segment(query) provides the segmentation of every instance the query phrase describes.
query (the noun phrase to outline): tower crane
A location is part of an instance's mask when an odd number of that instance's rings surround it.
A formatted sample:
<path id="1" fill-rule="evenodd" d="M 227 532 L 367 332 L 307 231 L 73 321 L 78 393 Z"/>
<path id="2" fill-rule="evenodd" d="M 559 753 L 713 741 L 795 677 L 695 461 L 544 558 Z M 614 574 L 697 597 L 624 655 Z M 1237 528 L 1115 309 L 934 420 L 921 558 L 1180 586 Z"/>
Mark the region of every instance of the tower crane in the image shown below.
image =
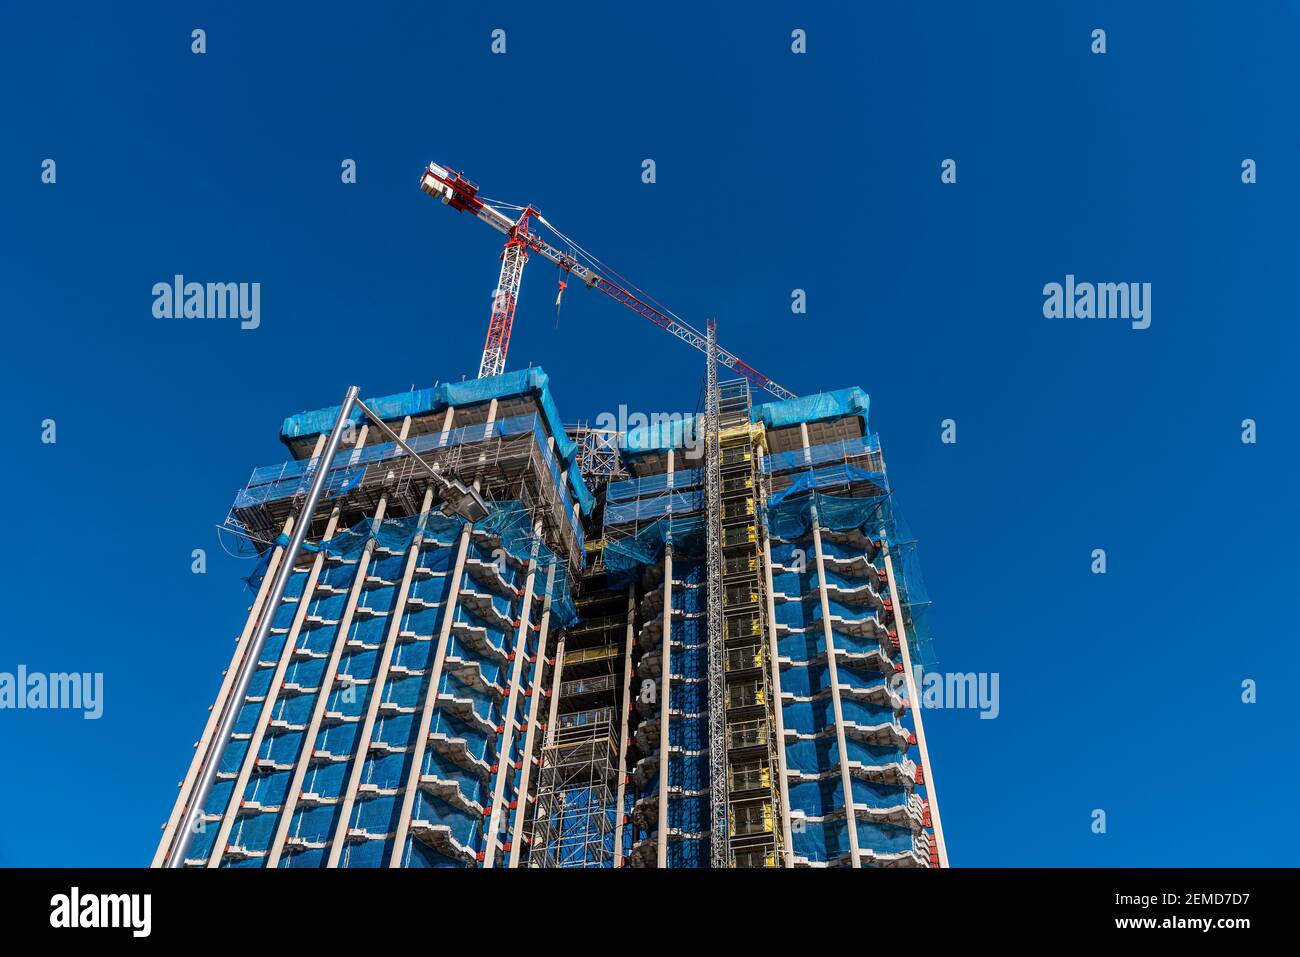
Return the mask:
<path id="1" fill-rule="evenodd" d="M 702 352 L 708 353 L 708 337 L 630 285 L 613 279 L 617 275 L 562 234 L 532 205 L 520 207 L 480 197 L 478 186 L 456 171 L 431 162 L 421 176 L 420 189 L 458 211 L 468 212 L 506 236 L 498 285 L 495 293 L 478 378 L 503 374 L 524 265 L 531 250 L 556 265 L 561 271 L 559 298 L 567 287 L 566 277 L 574 276 L 589 288 L 597 289 Z M 797 396 L 725 349 L 716 347 L 716 361 L 780 399 L 791 399 Z M 542 238 L 533 223 L 548 230 L 573 250 L 566 253 Z M 591 266 L 601 267 L 599 274 Z"/>

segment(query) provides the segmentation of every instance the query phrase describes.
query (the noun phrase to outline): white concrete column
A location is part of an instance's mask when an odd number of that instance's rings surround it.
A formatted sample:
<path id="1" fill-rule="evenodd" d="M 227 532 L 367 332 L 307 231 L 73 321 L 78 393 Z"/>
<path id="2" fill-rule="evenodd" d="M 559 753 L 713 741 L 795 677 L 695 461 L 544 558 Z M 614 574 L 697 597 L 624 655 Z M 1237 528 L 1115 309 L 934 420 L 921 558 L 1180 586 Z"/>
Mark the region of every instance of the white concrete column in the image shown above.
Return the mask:
<path id="1" fill-rule="evenodd" d="M 538 519 L 533 530 L 533 546 L 524 587 L 524 596 L 513 650 L 514 656 L 508 698 L 503 710 L 503 731 L 498 740 L 497 753 L 497 770 L 492 802 L 487 825 L 487 844 L 484 854 L 483 868 L 492 868 L 495 864 L 501 813 L 507 779 L 511 770 L 510 752 L 513 745 L 522 666 L 526 656 L 537 564 L 536 558 L 543 524 Z"/>
<path id="2" fill-rule="evenodd" d="M 412 810 L 422 772 L 423 759 L 426 754 L 433 713 L 436 709 L 438 690 L 445 662 L 448 638 L 458 605 L 472 525 L 467 523 L 462 529 L 452 576 L 452 581 L 439 634 L 438 643 L 422 708 L 419 728 L 413 745 L 411 765 L 403 794 L 403 800 L 389 864 L 390 868 L 401 867 L 403 853 L 409 831 Z M 449 405 L 442 432 L 443 442 L 451 431 L 455 409 Z M 498 401 L 494 398 L 489 405 L 488 426 L 495 420 Z M 475 478 L 473 487 L 479 489 L 480 482 Z M 481 454 L 480 462 L 486 457 Z"/>
<path id="3" fill-rule="evenodd" d="M 538 723 L 537 718 L 541 700 L 544 696 L 541 688 L 548 645 L 548 637 L 551 617 L 552 595 L 559 557 L 555 556 L 552 561 L 547 574 L 546 589 L 541 616 L 535 667 L 530 689 L 525 741 L 523 751 L 521 776 L 507 867 L 518 868 L 522 849 L 523 827 L 526 821 L 528 809 L 528 799 Z M 558 663 L 554 671 L 559 672 Z"/>
<path id="4" fill-rule="evenodd" d="M 633 706 L 631 689 L 633 648 L 635 641 L 635 585 L 628 586 L 627 618 L 622 686 L 622 711 L 620 723 L 616 794 L 616 824 L 614 832 L 614 868 L 623 867 L 622 835 L 625 826 L 626 764 L 629 737 L 629 725 L 630 711 Z"/>
<path id="5" fill-rule="evenodd" d="M 879 532 L 884 553 L 886 571 L 903 664 L 906 684 L 925 780 L 925 785 L 940 866 L 946 868 L 949 864 L 940 815 L 936 789 L 923 727 L 921 699 L 915 681 L 904 621 L 903 609 L 899 596 L 886 529 L 882 528 Z"/>
<path id="6" fill-rule="evenodd" d="M 861 865 L 859 858 L 859 845 L 852 797 L 851 776 L 849 768 L 834 641 L 832 631 L 821 540 L 819 515 L 814 503 L 811 511 L 819 594 L 823 618 L 824 636 L 832 694 L 833 710 L 847 825 L 851 856 L 851 866 L 858 869 Z"/>
<path id="7" fill-rule="evenodd" d="M 657 830 L 657 866 L 664 869 L 667 865 L 668 795 L 670 742 L 669 727 L 671 687 L 671 640 L 673 552 L 671 541 L 665 546 L 664 563 L 664 584 L 661 645 L 660 712 L 661 723 L 659 737 L 659 796 Z"/>
<path id="8" fill-rule="evenodd" d="M 670 750 L 669 724 L 671 689 L 671 645 L 673 549 L 670 535 L 664 551 L 664 572 L 661 646 L 660 709 L 661 722 L 659 738 L 659 786 L 657 832 L 657 868 L 667 868 L 668 793 Z M 673 484 L 674 454 L 671 448 L 667 453 L 667 483 L 670 488 Z"/>
<path id="9" fill-rule="evenodd" d="M 409 830 L 410 819 L 422 771 L 423 759 L 426 753 L 433 713 L 436 708 L 438 690 L 445 662 L 448 638 L 457 608 L 472 526 L 466 523 L 461 533 L 449 591 L 440 628 L 437 648 L 425 693 L 418 730 L 412 748 L 412 761 L 403 795 L 402 805 L 389 866 L 394 868 L 402 866 L 402 856 Z M 342 850 L 340 846 L 331 850 L 331 856 Z"/>
<path id="10" fill-rule="evenodd" d="M 549 746 L 554 743 L 564 659 L 566 652 L 566 633 L 562 631 L 557 646 L 555 656 L 555 665 L 553 671 L 547 722 L 545 730 L 544 746 Z"/>
<path id="11" fill-rule="evenodd" d="M 286 798 L 268 854 L 267 868 L 277 867 L 282 855 L 284 845 L 301 790 L 302 783 L 309 768 L 325 710 L 332 692 L 342 651 L 373 550 L 374 541 L 370 540 L 358 560 L 358 566 L 348 594 L 347 602 L 320 686 L 310 723 L 304 737 Z M 375 525 L 382 521 L 385 503 L 382 498 L 376 509 Z"/>
<path id="12" fill-rule="evenodd" d="M 419 554 L 423 539 L 423 525 L 409 547 L 402 575 L 392 610 L 378 668 L 369 686 L 366 711 L 354 749 L 347 782 L 340 797 L 340 808 L 330 849 L 328 866 L 336 867 L 346 845 L 346 838 L 373 736 L 373 732 L 402 621 L 415 570 L 419 563 Z M 427 514 L 432 506 L 433 488 L 431 484 L 425 492 L 421 508 L 421 515 Z M 346 633 L 341 633 L 340 640 L 346 640 Z"/>
<path id="13" fill-rule="evenodd" d="M 774 702 L 773 713 L 774 728 L 777 744 L 777 769 L 781 807 L 781 821 L 784 838 L 783 851 L 783 866 L 792 869 L 794 857 L 786 758 L 786 751 L 780 675 L 779 653 L 774 605 L 771 551 L 769 537 L 765 529 L 763 535 L 763 558 L 765 578 L 768 630 L 768 652 Z"/>
<path id="14" fill-rule="evenodd" d="M 357 566 L 316 700 L 311 718 L 301 746 L 285 801 L 269 850 L 266 866 L 271 869 L 278 866 L 302 789 L 302 784 L 311 764 L 311 760 L 337 676 L 338 668 L 375 546 L 375 538 L 370 538 L 358 559 Z M 385 519 L 387 506 L 387 493 L 378 500 L 372 520 L 372 529 L 377 530 Z M 364 423 L 355 449 L 359 452 L 369 433 L 369 423 Z M 409 432 L 411 417 L 406 415 L 399 433 L 404 440 Z M 429 507 L 426 496 L 425 511 Z"/>
<path id="15" fill-rule="evenodd" d="M 209 868 L 218 868 L 222 862 L 225 847 L 238 817 L 243 797 L 280 692 L 285 674 L 292 660 L 301 627 L 311 603 L 324 559 L 324 552 L 318 551 L 314 558 L 271 680 L 264 697 L 253 733 L 206 865 Z M 327 540 L 334 534 L 340 514 L 336 504 L 332 510 L 322 538 Z M 232 702 L 231 706 L 237 709 L 244 707 L 245 702 Z M 276 615 L 276 609 L 267 608 L 267 615 Z M 302 521 L 311 522 L 311 516 L 302 516 Z M 321 463 L 320 468 L 328 469 L 330 463 Z M 250 667 L 257 667 L 258 662 L 250 662 Z"/>

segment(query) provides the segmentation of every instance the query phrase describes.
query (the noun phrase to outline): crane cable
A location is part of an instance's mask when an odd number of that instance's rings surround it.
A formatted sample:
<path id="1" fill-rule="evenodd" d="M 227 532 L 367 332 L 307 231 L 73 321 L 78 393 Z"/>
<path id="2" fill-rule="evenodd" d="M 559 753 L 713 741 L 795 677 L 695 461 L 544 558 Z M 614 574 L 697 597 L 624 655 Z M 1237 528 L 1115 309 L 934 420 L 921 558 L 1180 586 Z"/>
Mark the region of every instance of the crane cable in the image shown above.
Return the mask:
<path id="1" fill-rule="evenodd" d="M 637 292 L 643 301 L 654 306 L 659 311 L 687 328 L 697 332 L 682 318 L 661 302 L 563 233 L 538 212 L 534 218 L 551 231 L 577 254 L 572 257 L 576 260 L 580 257 L 585 260 L 589 266 L 604 274 L 614 278 L 624 287 Z M 521 212 L 528 207 L 484 197 L 481 197 L 482 202 L 487 205 Z M 562 283 L 561 294 L 567 284 Z"/>
<path id="2" fill-rule="evenodd" d="M 600 272 L 613 277 L 619 281 L 621 285 L 638 293 L 644 301 L 654 306 L 662 313 L 689 328 L 689 324 L 665 305 L 637 286 L 612 267 L 605 263 L 578 244 L 555 227 L 539 213 L 536 218 L 557 236 L 583 256 L 593 266 Z"/>

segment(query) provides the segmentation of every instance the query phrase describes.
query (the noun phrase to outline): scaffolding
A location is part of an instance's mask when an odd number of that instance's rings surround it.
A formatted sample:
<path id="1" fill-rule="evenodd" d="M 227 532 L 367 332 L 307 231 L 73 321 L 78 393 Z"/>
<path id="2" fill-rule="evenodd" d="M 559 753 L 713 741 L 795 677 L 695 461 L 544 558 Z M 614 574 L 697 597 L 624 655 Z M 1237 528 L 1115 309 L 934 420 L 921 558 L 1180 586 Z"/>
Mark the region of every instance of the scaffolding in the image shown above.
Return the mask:
<path id="1" fill-rule="evenodd" d="M 254 470 L 227 520 L 269 562 L 304 512 L 306 547 L 321 557 L 293 563 L 293 588 L 253 616 L 246 631 L 273 613 L 272 654 L 252 659 L 273 685 L 264 699 L 276 705 L 239 789 L 247 798 L 223 815 L 231 838 L 213 860 L 248 861 L 269 853 L 284 866 L 338 866 L 367 866 L 397 860 L 412 866 L 491 865 L 496 847 L 505 866 L 613 867 L 937 866 L 944 855 L 929 766 L 907 756 L 925 740 L 906 726 L 908 698 L 890 685 L 904 642 L 912 661 L 929 662 L 929 634 L 914 541 L 897 523 L 879 442 L 867 429 L 866 396 L 859 388 L 755 406 L 746 381 L 720 382 L 715 330 L 710 328 L 704 411 L 626 444 L 618 432 L 574 427 L 574 443 L 551 434 L 545 392 L 453 407 L 413 392 L 398 435 L 377 420 L 367 445 Z M 533 606 L 522 578 L 537 538 L 562 579 L 534 598 L 553 597 L 551 645 L 530 652 Z M 477 487 L 490 513 L 464 527 L 429 509 L 448 479 Z M 342 674 L 379 682 L 375 708 L 326 700 Z M 314 455 L 322 448 L 313 413 L 294 417 L 283 432 L 296 455 Z M 354 754 L 332 729 L 373 709 L 373 732 Z M 291 751 L 303 721 L 284 718 L 300 698 L 321 714 L 300 754 Z M 290 829 L 273 844 L 256 833 L 278 801 L 291 808 Z M 299 797 L 274 794 L 271 770 L 306 768 Z M 396 737 L 401 718 L 428 710 L 431 729 Z M 340 761 L 355 769 L 346 785 L 317 772 Z M 418 745 L 425 756 L 414 773 L 393 756 Z M 349 808 L 323 824 L 322 796 Z M 582 499 L 572 484 L 580 472 L 599 494 Z M 502 743 L 504 728 L 519 728 L 527 743 Z M 323 493 L 315 511 L 305 508 L 313 483 Z M 815 552 L 820 570 L 808 572 L 805 559 Z M 513 560 L 498 568 L 497 545 Z M 891 553 L 896 579 L 880 561 Z"/>
<path id="2" fill-rule="evenodd" d="M 531 524 L 541 521 L 543 541 L 565 557 L 571 570 L 583 567 L 584 538 L 573 500 L 565 487 L 564 472 L 545 440 L 541 416 L 532 413 L 501 420 L 415 436 L 406 443 L 424 464 L 417 463 L 395 442 L 337 455 L 330 462 L 324 493 L 358 514 L 373 510 L 380 498 L 387 498 L 390 513 L 415 514 L 426 484 L 426 467 L 431 467 L 468 485 L 476 483 L 485 500 L 520 502 Z M 231 508 L 224 527 L 263 545 L 270 543 L 289 516 L 298 514 L 319 461 L 310 459 L 255 469 Z M 314 515 L 316 533 L 322 530 L 328 513 Z"/>
<path id="3" fill-rule="evenodd" d="M 558 726 L 542 754 L 530 866 L 544 868 L 599 868 L 612 866 L 614 851 L 615 810 L 614 795 L 618 759 L 614 708 L 608 707 L 559 715 Z"/>
<path id="4" fill-rule="evenodd" d="M 706 543 L 707 577 L 708 692 L 710 809 L 711 815 L 711 864 L 713 868 L 726 868 L 730 863 L 727 805 L 727 764 L 724 740 L 724 651 L 722 583 L 723 579 L 721 469 L 719 441 L 720 423 L 720 402 L 717 366 L 716 323 L 710 319 L 707 328 L 705 413 L 706 444 L 705 493 L 707 509 Z"/>
<path id="5" fill-rule="evenodd" d="M 566 430 L 577 445 L 577 460 L 580 472 L 594 491 L 609 481 L 627 478 L 628 474 L 623 462 L 621 452 L 624 437 L 624 433 L 612 430 L 594 428 L 581 424 L 566 426 Z"/>
<path id="6" fill-rule="evenodd" d="M 722 656 L 719 679 L 723 726 L 715 745 L 726 771 L 725 787 L 714 790 L 725 797 L 727 864 L 732 867 L 775 867 L 784 840 L 779 823 L 779 789 L 774 770 L 779 767 L 772 709 L 780 706 L 773 695 L 767 637 L 766 602 L 759 530 L 758 490 L 765 430 L 761 424 L 751 423 L 751 399 L 748 381 L 738 380 L 716 385 L 717 451 L 715 462 L 717 493 L 711 502 L 710 521 L 719 541 L 715 567 L 718 580 L 718 646 Z M 725 817 L 715 812 L 715 821 Z"/>

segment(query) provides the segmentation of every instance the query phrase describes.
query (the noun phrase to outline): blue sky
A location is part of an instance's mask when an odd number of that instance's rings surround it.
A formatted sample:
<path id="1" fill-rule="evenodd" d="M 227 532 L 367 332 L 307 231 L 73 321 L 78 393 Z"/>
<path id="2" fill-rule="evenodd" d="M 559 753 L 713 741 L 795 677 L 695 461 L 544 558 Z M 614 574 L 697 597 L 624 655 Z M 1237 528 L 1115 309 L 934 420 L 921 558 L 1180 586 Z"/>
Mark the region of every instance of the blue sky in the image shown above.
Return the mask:
<path id="1" fill-rule="evenodd" d="M 61 10 L 9 3 L 0 13 L 0 276 L 6 296 L 7 522 L 0 670 L 104 672 L 105 715 L 0 711 L 0 864 L 143 865 L 149 860 L 243 621 L 247 564 L 222 555 L 214 529 L 252 468 L 285 458 L 276 436 L 283 415 L 336 403 L 350 382 L 375 395 L 475 374 L 498 264 L 495 233 L 419 193 L 418 174 L 429 159 L 465 169 L 490 197 L 537 204 L 559 228 L 697 325 L 716 314 L 723 344 L 795 392 L 865 387 L 902 507 L 921 541 L 941 669 L 1000 674 L 1001 715 L 931 710 L 925 720 L 954 865 L 1264 865 L 1296 862 L 1300 827 L 1282 808 L 1297 785 L 1296 627 L 1285 607 L 1296 569 L 1295 334 L 1297 5 L 1138 5 L 1114 3 L 678 5 L 371 4 L 288 13 L 268 4 L 154 4 Z M 554 269 L 535 260 L 526 274 L 509 366 L 544 365 L 565 418 L 695 407 L 702 357 L 596 293 L 571 288 L 556 324 Z M 261 282 L 261 327 L 154 320 L 150 288 L 178 272 L 196 280 Z M 1044 319 L 1042 286 L 1065 278 L 1152 283 L 1152 325 Z M 208 549 L 208 574 L 190 574 L 192 549 Z M 507 54 L 490 54 L 490 31 L 507 30 Z M 791 29 L 807 30 L 807 54 L 791 54 Z M 1108 574 L 1090 573 L 1092 549 L 1106 549 Z M 189 52 L 194 27 L 207 30 L 207 54 Z M 1107 54 L 1090 53 L 1092 29 L 1107 30 Z M 1258 161 L 1258 183 L 1241 183 L 1242 159 Z M 1242 419 L 1258 421 L 1258 443 L 1241 443 Z M 357 160 L 358 183 L 339 182 L 344 158 Z M 939 182 L 943 159 L 957 160 L 957 184 Z M 807 315 L 790 313 L 794 288 L 807 290 Z M 957 444 L 939 442 L 945 418 L 957 421 Z M 1244 679 L 1258 681 L 1258 703 L 1241 703 Z M 44 158 L 57 161 L 57 183 L 41 184 Z M 1091 833 L 1093 809 L 1107 812 L 1107 834 Z M 57 420 L 57 444 L 39 441 L 47 418 Z M 641 183 L 644 158 L 656 160 L 657 183 Z"/>

